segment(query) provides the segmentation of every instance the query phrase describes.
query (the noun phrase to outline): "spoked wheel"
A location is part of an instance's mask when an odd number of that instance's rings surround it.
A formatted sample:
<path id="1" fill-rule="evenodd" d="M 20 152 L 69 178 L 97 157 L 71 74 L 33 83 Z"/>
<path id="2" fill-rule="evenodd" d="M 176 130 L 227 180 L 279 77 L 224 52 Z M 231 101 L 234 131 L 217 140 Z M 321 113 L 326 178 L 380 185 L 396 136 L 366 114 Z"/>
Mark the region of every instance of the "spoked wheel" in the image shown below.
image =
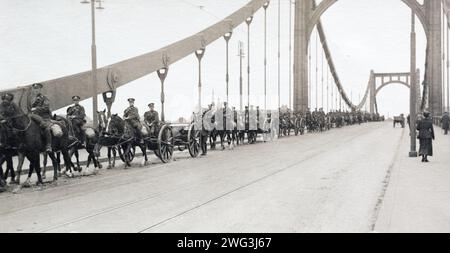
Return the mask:
<path id="1" fill-rule="evenodd" d="M 160 159 L 163 163 L 167 163 L 171 161 L 173 154 L 174 144 L 174 140 L 172 130 L 169 126 L 165 125 L 161 128 L 161 129 L 158 136 L 158 140 L 157 144 L 158 148 L 157 154 Z"/>
<path id="2" fill-rule="evenodd" d="M 127 166 L 131 166 L 131 162 L 132 162 L 135 156 L 135 148 L 132 144 L 131 142 L 121 146 L 119 149 L 119 155 L 121 159 Z"/>
<path id="3" fill-rule="evenodd" d="M 195 129 L 195 125 L 193 124 L 191 124 L 191 126 L 189 128 L 187 142 L 188 140 L 188 147 L 189 153 L 192 158 L 196 158 L 199 154 L 200 144 L 200 131 Z"/>

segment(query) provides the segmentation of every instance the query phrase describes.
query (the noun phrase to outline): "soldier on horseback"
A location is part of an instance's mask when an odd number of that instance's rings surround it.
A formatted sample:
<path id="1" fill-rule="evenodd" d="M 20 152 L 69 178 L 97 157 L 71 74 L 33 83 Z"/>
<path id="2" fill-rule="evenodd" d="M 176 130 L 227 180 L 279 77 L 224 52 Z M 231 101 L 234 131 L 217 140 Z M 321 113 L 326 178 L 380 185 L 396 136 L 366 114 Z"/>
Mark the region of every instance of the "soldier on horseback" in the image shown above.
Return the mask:
<path id="1" fill-rule="evenodd" d="M 67 118 L 69 121 L 72 127 L 73 135 L 80 140 L 80 141 L 84 139 L 83 136 L 84 135 L 82 129 L 83 126 L 86 122 L 85 118 L 86 118 L 85 110 L 84 107 L 79 104 L 80 98 L 79 96 L 74 96 L 73 95 L 72 100 L 74 103 L 74 105 L 68 108 L 67 111 Z"/>
<path id="2" fill-rule="evenodd" d="M 154 103 L 151 103 L 148 105 L 150 110 L 144 113 L 144 120 L 145 124 L 149 127 L 150 131 L 150 134 L 153 135 L 156 133 L 159 123 L 159 116 L 157 111 L 155 110 L 154 109 Z"/>
<path id="3" fill-rule="evenodd" d="M 124 112 L 124 120 L 133 128 L 136 135 L 136 138 L 140 140 L 140 144 L 144 144 L 143 136 L 142 134 L 141 127 L 140 118 L 138 110 L 134 105 L 135 99 L 133 98 L 128 98 L 129 106 Z"/>
<path id="4" fill-rule="evenodd" d="M 40 126 L 43 131 L 45 138 L 46 152 L 52 152 L 52 135 L 51 131 L 52 121 L 51 123 L 52 113 L 50 107 L 49 100 L 46 96 L 41 93 L 41 89 L 43 88 L 43 85 L 39 83 L 32 84 L 32 92 L 28 100 L 28 111 L 32 113 L 30 113 L 30 117 Z"/>

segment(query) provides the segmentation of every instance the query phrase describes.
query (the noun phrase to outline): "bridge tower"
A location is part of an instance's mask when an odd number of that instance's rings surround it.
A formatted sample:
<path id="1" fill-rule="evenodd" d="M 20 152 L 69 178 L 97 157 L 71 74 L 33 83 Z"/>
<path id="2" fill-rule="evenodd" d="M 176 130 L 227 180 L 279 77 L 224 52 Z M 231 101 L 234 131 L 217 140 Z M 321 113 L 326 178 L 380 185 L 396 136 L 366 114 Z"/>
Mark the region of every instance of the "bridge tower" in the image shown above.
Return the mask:
<path id="1" fill-rule="evenodd" d="M 411 9 L 421 22 L 424 28 L 428 40 L 427 49 L 426 79 L 425 81 L 429 88 L 428 101 L 429 108 L 434 115 L 438 116 L 442 114 L 442 66 L 442 36 L 441 32 L 442 4 L 441 0 L 426 0 L 423 5 L 415 0 L 401 0 Z M 316 7 L 314 0 L 295 0 L 294 48 L 294 110 L 306 110 L 308 107 L 308 46 L 312 30 L 320 21 L 321 15 L 338 0 L 324 0 Z"/>
<path id="2" fill-rule="evenodd" d="M 442 9 L 442 4 L 441 0 L 426 0 L 421 8 L 424 10 L 426 22 L 425 29 L 427 36 L 428 46 L 426 73 L 427 78 L 426 82 L 429 86 L 428 106 L 434 116 L 441 116 L 443 108 L 442 99 L 442 48 L 442 33 L 441 29 Z"/>

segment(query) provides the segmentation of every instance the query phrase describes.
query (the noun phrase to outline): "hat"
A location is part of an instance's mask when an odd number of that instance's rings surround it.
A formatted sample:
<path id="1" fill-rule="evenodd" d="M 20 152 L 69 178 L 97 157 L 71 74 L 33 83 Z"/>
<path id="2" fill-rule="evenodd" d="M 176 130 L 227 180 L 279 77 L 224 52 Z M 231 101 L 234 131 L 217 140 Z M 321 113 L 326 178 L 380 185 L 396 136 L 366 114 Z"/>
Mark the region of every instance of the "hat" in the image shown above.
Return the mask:
<path id="1" fill-rule="evenodd" d="M 36 88 L 43 88 L 43 85 L 40 83 L 35 83 L 31 85 L 33 86 L 31 87 Z"/>
<path id="2" fill-rule="evenodd" d="M 80 97 L 76 95 L 77 96 L 73 96 L 72 99 L 74 101 L 79 101 L 81 98 Z"/>
<path id="3" fill-rule="evenodd" d="M 430 116 L 430 112 L 428 110 L 424 110 L 423 115 L 426 117 Z"/>
<path id="4" fill-rule="evenodd" d="M 14 99 L 14 95 L 10 93 L 4 93 L 1 97 L 2 100 L 6 100 L 11 101 Z"/>
<path id="5" fill-rule="evenodd" d="M 148 106 L 151 107 L 149 106 L 154 106 L 156 104 L 153 103 L 149 103 Z"/>
<path id="6" fill-rule="evenodd" d="M 129 97 L 128 102 L 135 102 L 135 99 L 134 98 L 130 98 Z"/>

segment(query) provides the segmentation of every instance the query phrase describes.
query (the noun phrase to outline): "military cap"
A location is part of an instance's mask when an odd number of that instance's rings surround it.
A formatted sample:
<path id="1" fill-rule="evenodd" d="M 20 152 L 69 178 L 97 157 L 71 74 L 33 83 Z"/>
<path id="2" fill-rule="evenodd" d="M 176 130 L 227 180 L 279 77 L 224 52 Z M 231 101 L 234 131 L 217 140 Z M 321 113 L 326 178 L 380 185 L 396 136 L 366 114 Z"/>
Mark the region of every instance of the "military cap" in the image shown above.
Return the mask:
<path id="1" fill-rule="evenodd" d="M 130 98 L 129 97 L 128 102 L 135 102 L 135 99 L 134 98 Z"/>
<path id="2" fill-rule="evenodd" d="M 150 107 L 156 105 L 153 103 L 149 103 L 148 106 Z"/>
<path id="3" fill-rule="evenodd" d="M 14 99 L 14 95 L 10 93 L 4 93 L 3 95 L 2 93 L 1 99 L 4 100 L 12 101 Z"/>
<path id="4" fill-rule="evenodd" d="M 31 85 L 33 86 L 31 87 L 36 88 L 43 88 L 43 85 L 40 83 L 35 83 Z"/>
<path id="5" fill-rule="evenodd" d="M 80 96 L 76 95 L 72 97 L 72 100 L 75 101 L 79 101 L 81 99 Z"/>

